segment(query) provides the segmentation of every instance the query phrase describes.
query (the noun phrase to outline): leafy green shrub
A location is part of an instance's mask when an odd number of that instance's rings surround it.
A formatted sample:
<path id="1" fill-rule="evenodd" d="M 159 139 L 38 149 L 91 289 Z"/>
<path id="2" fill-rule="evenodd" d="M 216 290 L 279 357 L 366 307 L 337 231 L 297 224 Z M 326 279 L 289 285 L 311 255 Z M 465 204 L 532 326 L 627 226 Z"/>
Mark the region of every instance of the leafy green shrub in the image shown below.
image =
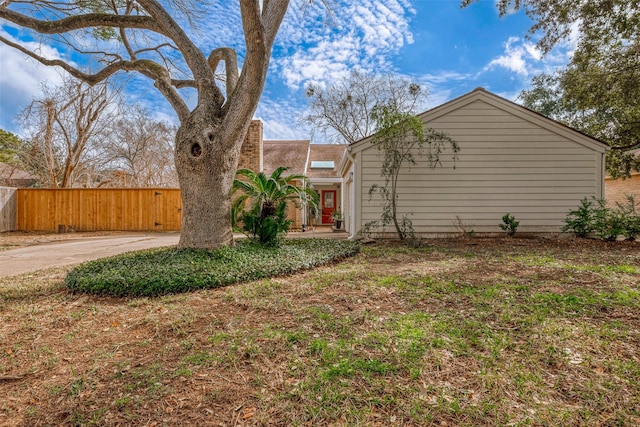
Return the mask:
<path id="1" fill-rule="evenodd" d="M 607 207 L 605 200 L 592 198 L 591 200 L 584 198 L 581 202 L 581 206 L 576 210 L 570 211 L 564 221 L 566 225 L 561 230 L 565 232 L 574 232 L 576 236 L 584 238 L 592 233 L 601 240 L 614 240 L 621 235 L 628 239 L 633 240 L 640 234 L 640 217 L 637 206 L 633 197 L 629 196 L 626 204 L 617 203 L 616 209 Z"/>
<path id="2" fill-rule="evenodd" d="M 564 221 L 566 225 L 562 229 L 563 232 L 573 232 L 577 237 L 584 238 L 594 230 L 593 206 L 593 202 L 586 197 L 581 200 L 581 203 L 578 209 L 570 211 Z"/>
<path id="3" fill-rule="evenodd" d="M 619 221 L 624 231 L 623 233 L 628 240 L 635 240 L 640 234 L 640 203 L 637 203 L 632 195 L 626 196 L 627 202 L 624 204 L 616 203 L 616 215 L 618 216 L 617 221 Z"/>
<path id="4" fill-rule="evenodd" d="M 635 216 L 627 218 L 625 225 L 626 234 L 625 235 L 628 240 L 636 240 L 640 235 L 640 215 L 635 215 Z"/>
<path id="5" fill-rule="evenodd" d="M 507 236 L 512 237 L 516 232 L 520 222 L 515 219 L 515 216 L 508 213 L 502 216 L 502 223 L 499 225 L 501 229 L 507 233 Z"/>
<path id="6" fill-rule="evenodd" d="M 614 211 L 606 206 L 606 201 L 603 199 L 597 199 L 595 207 L 593 210 L 594 225 L 594 231 L 597 237 L 603 240 L 607 240 L 611 241 L 616 239 L 618 235 L 623 234 L 623 225 L 619 218 L 614 215 Z"/>
<path id="7" fill-rule="evenodd" d="M 355 241 L 323 239 L 301 239 L 297 240 L 285 240 L 280 246 L 269 246 L 259 245 L 247 240 L 238 241 L 235 247 L 226 247 L 216 250 L 193 249 L 181 250 L 166 248 L 138 251 L 84 263 L 70 271 L 65 279 L 65 284 L 71 292 L 88 293 L 109 296 L 154 296 L 220 287 L 232 284 L 293 273 L 355 255 L 359 250 L 359 244 Z"/>
<path id="8" fill-rule="evenodd" d="M 242 229 L 252 241 L 265 245 L 277 245 L 290 228 L 292 221 L 286 219 L 285 211 L 287 202 L 292 202 L 296 207 L 300 204 L 306 204 L 311 209 L 317 208 L 319 202 L 318 195 L 313 189 L 306 176 L 302 175 L 281 175 L 289 169 L 285 167 L 279 167 L 268 177 L 262 172 L 257 173 L 249 169 L 241 169 L 236 172 L 237 179 L 233 182 L 233 192 L 241 193 L 234 200 L 231 212 L 231 224 L 236 229 Z"/>
<path id="9" fill-rule="evenodd" d="M 277 245 L 289 230 L 292 221 L 287 219 L 285 214 L 286 202 L 280 202 L 275 209 L 266 209 L 257 205 L 252 209 L 243 213 L 241 217 L 243 232 L 253 241 L 265 245 Z"/>

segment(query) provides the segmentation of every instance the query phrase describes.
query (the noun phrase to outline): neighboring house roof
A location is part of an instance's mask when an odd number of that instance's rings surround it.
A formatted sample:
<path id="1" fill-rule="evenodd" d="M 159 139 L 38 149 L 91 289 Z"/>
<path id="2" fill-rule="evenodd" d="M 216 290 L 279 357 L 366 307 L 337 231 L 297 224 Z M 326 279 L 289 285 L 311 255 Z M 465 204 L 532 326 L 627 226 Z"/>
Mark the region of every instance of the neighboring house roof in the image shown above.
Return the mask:
<path id="1" fill-rule="evenodd" d="M 339 178 L 339 167 L 347 146 L 343 144 L 311 144 L 309 148 L 309 159 L 307 167 L 307 175 L 310 179 L 319 178 Z"/>
<path id="2" fill-rule="evenodd" d="M 284 166 L 289 168 L 284 175 L 305 174 L 309 150 L 310 140 L 265 140 L 263 143 L 263 170 L 266 175 L 269 175 L 279 167 Z"/>
<path id="3" fill-rule="evenodd" d="M 13 186 L 27 186 L 33 184 L 36 180 L 36 178 L 27 172 L 12 165 L 4 163 L 0 163 L 0 185 Z"/>
<path id="4" fill-rule="evenodd" d="M 603 142 L 534 111 L 499 96 L 479 87 L 468 93 L 417 115 L 421 118 L 428 124 L 431 121 L 469 104 L 474 102 L 481 101 L 491 105 L 523 119 L 549 131 L 556 133 L 570 140 L 600 153 L 604 153 L 609 147 Z M 359 147 L 366 141 L 371 141 L 371 136 L 351 144 L 351 147 Z"/>

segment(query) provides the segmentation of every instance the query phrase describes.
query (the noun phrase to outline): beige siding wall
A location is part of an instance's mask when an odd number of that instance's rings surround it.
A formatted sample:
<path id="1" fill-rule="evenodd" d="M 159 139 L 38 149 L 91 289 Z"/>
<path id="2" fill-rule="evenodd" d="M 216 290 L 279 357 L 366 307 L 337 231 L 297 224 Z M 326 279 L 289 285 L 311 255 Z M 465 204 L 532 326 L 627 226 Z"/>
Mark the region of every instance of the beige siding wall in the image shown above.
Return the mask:
<path id="1" fill-rule="evenodd" d="M 512 213 L 520 223 L 519 232 L 558 232 L 563 225 L 563 220 L 569 210 L 578 206 L 580 200 L 585 196 L 598 195 L 601 190 L 597 171 L 601 162 L 601 154 L 528 121 L 481 101 L 476 101 L 441 116 L 427 125 L 447 133 L 457 141 L 461 148 L 454 170 L 450 152 L 441 156 L 442 166 L 432 170 L 422 160 L 421 165 L 402 171 L 399 187 L 399 208 L 402 213 L 414 213 L 410 217 L 417 232 L 425 233 L 448 233 L 461 231 L 453 224 L 458 216 L 468 228 L 478 232 L 500 232 L 501 217 L 506 213 Z M 362 201 L 359 228 L 367 222 L 378 219 L 381 211 L 379 199 L 368 200 L 368 190 L 372 184 L 381 183 L 380 173 L 381 155 L 373 146 L 361 152 L 360 189 Z"/>

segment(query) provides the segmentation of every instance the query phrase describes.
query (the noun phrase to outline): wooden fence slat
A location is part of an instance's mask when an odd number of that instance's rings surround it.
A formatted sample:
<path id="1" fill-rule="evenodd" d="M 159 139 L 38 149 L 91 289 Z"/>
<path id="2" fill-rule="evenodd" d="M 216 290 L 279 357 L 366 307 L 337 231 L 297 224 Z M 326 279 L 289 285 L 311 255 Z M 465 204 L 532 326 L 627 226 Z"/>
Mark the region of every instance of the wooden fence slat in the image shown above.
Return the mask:
<path id="1" fill-rule="evenodd" d="M 168 189 L 164 188 L 150 189 L 18 189 L 16 193 L 16 229 L 23 231 L 59 231 L 72 229 L 76 231 L 179 231 L 181 226 L 181 198 L 179 189 Z"/>

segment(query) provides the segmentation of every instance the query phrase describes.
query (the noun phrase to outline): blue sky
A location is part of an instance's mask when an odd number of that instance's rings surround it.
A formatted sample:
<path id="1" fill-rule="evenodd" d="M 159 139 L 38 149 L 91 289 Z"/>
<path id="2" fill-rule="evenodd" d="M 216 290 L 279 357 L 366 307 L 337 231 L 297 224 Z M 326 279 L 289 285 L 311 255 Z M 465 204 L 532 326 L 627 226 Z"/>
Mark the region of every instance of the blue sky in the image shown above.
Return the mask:
<path id="1" fill-rule="evenodd" d="M 482 0 L 464 9 L 459 8 L 459 0 L 329 0 L 332 10 L 330 18 L 319 0 L 303 10 L 294 0 L 277 37 L 267 83 L 255 117 L 264 121 L 265 139 L 306 139 L 311 137 L 311 131 L 298 123 L 309 105 L 303 90 L 308 83 L 324 84 L 344 78 L 354 66 L 369 72 L 394 73 L 419 83 L 429 90 L 429 99 L 422 109 L 433 107 L 481 86 L 501 96 L 515 100 L 519 92 L 528 87 L 534 75 L 567 64 L 574 46 L 574 40 L 568 40 L 543 57 L 535 47 L 535 39 L 529 40 L 524 37 L 532 23 L 522 11 L 499 18 L 494 0 Z M 39 65 L 8 47 L 0 44 L 0 128 L 20 133 L 14 116 L 40 94 L 42 82 L 55 83 L 61 81 L 61 71 Z M 193 36 L 206 53 L 216 46 L 236 47 L 242 62 L 243 44 L 237 0 L 210 1 L 214 19 L 199 19 Z M 158 118 L 177 121 L 171 109 L 147 79 L 129 79 L 126 92 L 128 98 L 142 103 Z M 36 47 L 34 40 L 3 22 L 0 32 Z M 41 44 L 37 47 L 49 57 L 70 57 L 59 45 Z M 315 142 L 323 142 L 320 134 Z"/>

